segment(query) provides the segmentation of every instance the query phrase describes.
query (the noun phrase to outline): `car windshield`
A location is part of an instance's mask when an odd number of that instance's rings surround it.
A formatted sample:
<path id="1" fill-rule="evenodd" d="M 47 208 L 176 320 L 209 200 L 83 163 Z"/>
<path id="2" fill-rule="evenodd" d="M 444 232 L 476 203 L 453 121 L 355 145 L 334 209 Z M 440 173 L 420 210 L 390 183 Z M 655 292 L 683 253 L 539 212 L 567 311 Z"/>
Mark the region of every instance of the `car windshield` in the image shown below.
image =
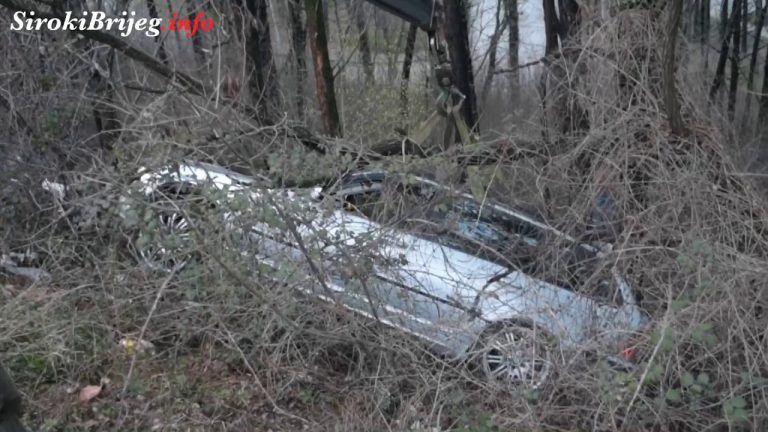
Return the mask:
<path id="1" fill-rule="evenodd" d="M 536 278 L 616 304 L 620 302 L 620 296 L 600 261 L 595 248 L 571 240 L 555 231 L 531 222 L 529 217 L 490 203 L 481 203 L 463 194 L 420 181 L 373 181 L 363 178 L 344 184 L 338 193 L 348 211 L 356 212 L 380 225 L 395 227 L 416 236 L 481 258 L 513 270 L 521 271 Z"/>

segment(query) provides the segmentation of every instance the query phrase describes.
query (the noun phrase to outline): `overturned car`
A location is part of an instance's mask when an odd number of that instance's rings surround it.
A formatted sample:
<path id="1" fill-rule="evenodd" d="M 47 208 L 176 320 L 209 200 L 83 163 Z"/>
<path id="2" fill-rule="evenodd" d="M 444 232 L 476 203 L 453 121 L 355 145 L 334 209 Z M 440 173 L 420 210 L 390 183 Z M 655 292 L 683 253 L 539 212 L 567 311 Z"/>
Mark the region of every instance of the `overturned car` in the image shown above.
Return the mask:
<path id="1" fill-rule="evenodd" d="M 277 270 L 290 264 L 307 281 L 298 285 L 304 294 L 338 305 L 429 342 L 435 350 L 450 357 L 472 360 L 491 381 L 512 388 L 538 388 L 550 380 L 559 361 L 578 351 L 595 352 L 615 366 L 631 367 L 634 337 L 647 326 L 648 316 L 640 309 L 635 293 L 610 259 L 610 246 L 583 243 L 527 214 L 487 201 L 480 202 L 469 195 L 422 177 L 379 171 L 356 172 L 345 176 L 330 187 L 303 189 L 263 188 L 259 179 L 206 163 L 188 162 L 143 174 L 137 183 L 141 196 L 152 202 L 155 228 L 173 241 L 137 239 L 136 254 L 144 264 L 155 269 L 179 268 L 195 257 L 188 245 L 199 232 L 192 205 L 216 209 L 220 217 L 219 229 L 237 233 L 242 240 L 236 247 L 250 260 Z M 257 215 L 244 225 L 239 217 L 244 211 Z"/>

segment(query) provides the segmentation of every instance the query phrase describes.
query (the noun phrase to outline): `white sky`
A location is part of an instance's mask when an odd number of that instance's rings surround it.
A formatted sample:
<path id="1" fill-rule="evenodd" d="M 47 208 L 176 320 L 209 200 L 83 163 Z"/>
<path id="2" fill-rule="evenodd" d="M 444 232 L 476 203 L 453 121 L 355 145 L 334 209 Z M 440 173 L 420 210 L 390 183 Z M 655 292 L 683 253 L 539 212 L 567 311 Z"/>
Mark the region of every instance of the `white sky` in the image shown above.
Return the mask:
<path id="1" fill-rule="evenodd" d="M 518 0 L 518 9 L 520 14 L 519 21 L 520 47 L 519 55 L 521 64 L 543 57 L 545 44 L 542 2 L 541 0 Z M 495 22 L 495 12 L 498 0 L 479 0 L 473 6 L 473 38 L 480 47 L 486 47 L 489 39 L 494 30 Z M 506 46 L 506 34 L 500 42 L 501 46 Z M 498 54 L 502 54 L 504 50 L 500 49 Z"/>

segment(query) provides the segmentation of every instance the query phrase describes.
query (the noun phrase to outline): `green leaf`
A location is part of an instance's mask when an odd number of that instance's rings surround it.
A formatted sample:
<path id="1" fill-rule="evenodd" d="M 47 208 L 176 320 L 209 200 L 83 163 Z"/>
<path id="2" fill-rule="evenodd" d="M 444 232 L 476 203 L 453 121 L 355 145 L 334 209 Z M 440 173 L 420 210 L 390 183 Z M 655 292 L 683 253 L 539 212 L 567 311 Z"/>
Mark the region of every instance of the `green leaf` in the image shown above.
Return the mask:
<path id="1" fill-rule="evenodd" d="M 685 372 L 681 378 L 681 384 L 686 387 L 691 387 L 694 383 L 694 376 L 689 372 Z"/>
<path id="2" fill-rule="evenodd" d="M 649 368 L 644 380 L 644 384 L 650 384 L 655 383 L 660 381 L 663 375 L 664 371 L 663 367 L 659 364 L 655 364 Z"/>
<path id="3" fill-rule="evenodd" d="M 666 394 L 666 400 L 670 402 L 679 402 L 681 399 L 681 393 L 680 389 L 676 389 L 672 388 L 674 389 L 669 389 Z"/>
<path id="4" fill-rule="evenodd" d="M 687 298 L 679 298 L 681 299 L 676 299 L 672 301 L 671 306 L 672 310 L 674 311 L 678 311 L 682 310 L 691 305 L 691 300 Z"/>
<path id="5" fill-rule="evenodd" d="M 738 408 L 745 408 L 747 404 L 746 400 L 742 397 L 735 397 L 737 398 L 728 399 L 730 400 L 726 401 L 726 405 L 730 407 L 735 409 Z"/>
<path id="6" fill-rule="evenodd" d="M 701 384 L 705 386 L 709 385 L 710 383 L 710 378 L 708 374 L 706 373 L 700 373 L 697 378 L 697 381 Z"/>
<path id="7" fill-rule="evenodd" d="M 730 420 L 737 423 L 745 423 L 749 421 L 749 411 L 747 408 L 747 401 L 742 397 L 736 397 L 728 400 L 723 403 L 723 407 L 726 417 Z"/>

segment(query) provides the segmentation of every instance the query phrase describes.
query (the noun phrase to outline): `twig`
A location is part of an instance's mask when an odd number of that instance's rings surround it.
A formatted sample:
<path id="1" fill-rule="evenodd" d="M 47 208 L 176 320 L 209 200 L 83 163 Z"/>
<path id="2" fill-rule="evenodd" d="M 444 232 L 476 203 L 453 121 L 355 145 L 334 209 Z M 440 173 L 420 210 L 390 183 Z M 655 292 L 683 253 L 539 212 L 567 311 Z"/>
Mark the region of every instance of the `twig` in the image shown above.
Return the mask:
<path id="1" fill-rule="evenodd" d="M 155 298 L 148 315 L 140 331 L 137 341 L 143 341 L 145 333 L 150 321 L 156 310 L 160 300 L 171 281 L 181 267 L 181 264 L 177 264 L 163 282 L 158 291 Z M 128 371 L 126 375 L 122 391 L 123 396 L 126 393 L 133 373 L 137 356 L 138 350 L 134 350 L 129 367 Z"/>
<path id="2" fill-rule="evenodd" d="M 499 69 L 494 72 L 494 74 L 510 73 L 518 71 L 519 69 L 526 68 L 539 64 L 543 62 L 543 59 L 539 59 L 534 61 L 519 65 L 515 67 L 503 69 Z"/>
<path id="3" fill-rule="evenodd" d="M 33 131 L 24 117 L 19 114 L 17 110 L 15 110 L 11 102 L 10 98 L 8 98 L 1 93 L 0 94 L 0 105 L 7 109 L 10 114 L 12 119 L 15 119 L 16 123 L 25 134 L 30 137 L 34 135 L 34 131 Z"/>

